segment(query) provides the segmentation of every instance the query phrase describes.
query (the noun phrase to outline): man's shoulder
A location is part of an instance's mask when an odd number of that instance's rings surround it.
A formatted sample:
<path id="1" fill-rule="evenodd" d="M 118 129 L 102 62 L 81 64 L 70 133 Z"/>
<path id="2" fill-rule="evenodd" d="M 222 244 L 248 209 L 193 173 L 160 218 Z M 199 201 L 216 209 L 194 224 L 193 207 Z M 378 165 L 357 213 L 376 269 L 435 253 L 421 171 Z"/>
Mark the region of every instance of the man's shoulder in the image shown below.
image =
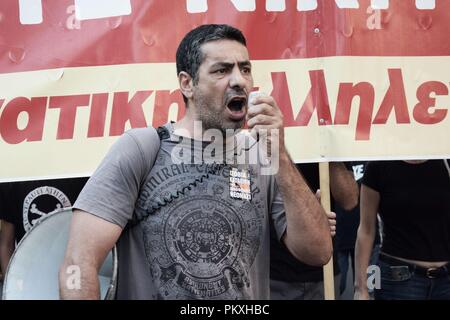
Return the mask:
<path id="1" fill-rule="evenodd" d="M 130 135 L 134 137 L 149 136 L 154 135 L 152 134 L 157 134 L 156 129 L 150 126 L 149 127 L 135 128 L 130 129 L 125 132 L 124 135 Z"/>
<path id="2" fill-rule="evenodd" d="M 122 135 L 122 139 L 126 140 L 130 138 L 141 148 L 146 149 L 153 146 L 159 148 L 160 140 L 156 129 L 152 127 L 145 127 L 141 128 L 135 128 L 128 130 Z"/>

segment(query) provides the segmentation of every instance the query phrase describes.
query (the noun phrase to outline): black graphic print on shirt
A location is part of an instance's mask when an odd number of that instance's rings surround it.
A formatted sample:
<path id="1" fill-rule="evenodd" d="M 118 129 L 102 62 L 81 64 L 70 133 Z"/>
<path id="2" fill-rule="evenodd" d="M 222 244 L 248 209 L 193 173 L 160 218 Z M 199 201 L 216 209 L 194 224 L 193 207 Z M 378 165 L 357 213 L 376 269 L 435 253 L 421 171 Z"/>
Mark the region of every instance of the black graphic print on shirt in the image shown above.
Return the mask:
<path id="1" fill-rule="evenodd" d="M 250 282 L 248 277 L 249 269 L 253 263 L 260 245 L 266 209 L 259 196 L 259 190 L 252 190 L 252 201 L 235 199 L 230 196 L 229 177 L 230 167 L 224 167 L 215 174 L 210 174 L 208 179 L 204 179 L 189 190 L 185 189 L 175 200 L 157 210 L 143 221 L 145 251 L 151 274 L 158 289 L 159 298 L 168 299 L 191 299 L 195 298 L 216 299 L 242 299 L 249 298 L 248 293 Z M 206 173 L 211 168 L 206 165 L 167 164 L 167 157 L 159 156 L 150 174 L 151 178 L 145 186 L 138 203 L 141 213 L 154 206 L 175 195 L 177 190 L 180 190 Z"/>

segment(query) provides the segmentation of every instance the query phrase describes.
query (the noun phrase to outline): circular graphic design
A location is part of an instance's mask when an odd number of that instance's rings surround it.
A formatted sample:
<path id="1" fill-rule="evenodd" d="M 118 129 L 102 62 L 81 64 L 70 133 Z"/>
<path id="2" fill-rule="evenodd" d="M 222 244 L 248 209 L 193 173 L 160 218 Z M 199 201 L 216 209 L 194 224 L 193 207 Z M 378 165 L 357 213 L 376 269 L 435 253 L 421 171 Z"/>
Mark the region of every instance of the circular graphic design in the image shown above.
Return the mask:
<path id="1" fill-rule="evenodd" d="M 196 278 L 207 278 L 217 276 L 228 265 L 232 265 L 241 247 L 243 228 L 237 212 L 223 201 L 209 197 L 206 199 L 203 197 L 194 202 L 188 201 L 184 201 L 170 216 L 165 225 L 165 242 L 168 249 L 173 260 L 182 264 L 190 275 Z M 171 230 L 176 230 L 176 232 L 171 232 Z"/>
<path id="2" fill-rule="evenodd" d="M 207 194 L 197 194 L 182 198 L 161 209 L 158 214 L 150 216 L 143 224 L 146 254 L 151 267 L 151 272 L 160 293 L 165 299 L 178 298 L 214 298 L 237 299 L 245 298 L 245 293 L 249 286 L 248 273 L 254 261 L 260 245 L 260 237 L 262 233 L 262 214 L 253 206 L 244 201 L 226 198 L 229 194 L 225 193 L 220 196 L 208 194 L 214 193 L 212 184 Z"/>
<path id="3" fill-rule="evenodd" d="M 25 232 L 27 232 L 33 227 L 38 220 L 61 210 L 62 208 L 71 207 L 71 203 L 68 197 L 60 190 L 56 188 L 48 186 L 42 186 L 31 191 L 25 198 L 23 206 L 23 224 Z"/>

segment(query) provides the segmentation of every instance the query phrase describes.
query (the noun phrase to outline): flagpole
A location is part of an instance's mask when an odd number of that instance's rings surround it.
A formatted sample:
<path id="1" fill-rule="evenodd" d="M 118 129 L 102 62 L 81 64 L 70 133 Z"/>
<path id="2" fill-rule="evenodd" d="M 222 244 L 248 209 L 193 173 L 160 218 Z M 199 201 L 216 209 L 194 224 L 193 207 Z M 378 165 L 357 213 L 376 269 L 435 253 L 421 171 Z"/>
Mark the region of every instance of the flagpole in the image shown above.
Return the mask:
<path id="1" fill-rule="evenodd" d="M 321 193 L 321 203 L 325 211 L 331 211 L 330 193 L 329 162 L 320 162 L 319 165 L 320 187 Z M 323 268 L 324 290 L 324 294 L 325 300 L 335 300 L 334 282 L 333 263 L 333 256 L 330 260 Z"/>

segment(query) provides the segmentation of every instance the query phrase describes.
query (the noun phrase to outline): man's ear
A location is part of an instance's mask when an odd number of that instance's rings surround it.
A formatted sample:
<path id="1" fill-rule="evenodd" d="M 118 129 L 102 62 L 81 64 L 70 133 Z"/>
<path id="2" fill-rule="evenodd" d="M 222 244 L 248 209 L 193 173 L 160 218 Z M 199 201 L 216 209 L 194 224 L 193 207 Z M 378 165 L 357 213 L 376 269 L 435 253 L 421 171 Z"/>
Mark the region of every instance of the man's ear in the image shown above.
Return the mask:
<path id="1" fill-rule="evenodd" d="M 183 95 L 188 99 L 190 99 L 193 95 L 193 79 L 187 72 L 183 71 L 181 71 L 178 76 L 178 78 L 180 89 Z"/>

